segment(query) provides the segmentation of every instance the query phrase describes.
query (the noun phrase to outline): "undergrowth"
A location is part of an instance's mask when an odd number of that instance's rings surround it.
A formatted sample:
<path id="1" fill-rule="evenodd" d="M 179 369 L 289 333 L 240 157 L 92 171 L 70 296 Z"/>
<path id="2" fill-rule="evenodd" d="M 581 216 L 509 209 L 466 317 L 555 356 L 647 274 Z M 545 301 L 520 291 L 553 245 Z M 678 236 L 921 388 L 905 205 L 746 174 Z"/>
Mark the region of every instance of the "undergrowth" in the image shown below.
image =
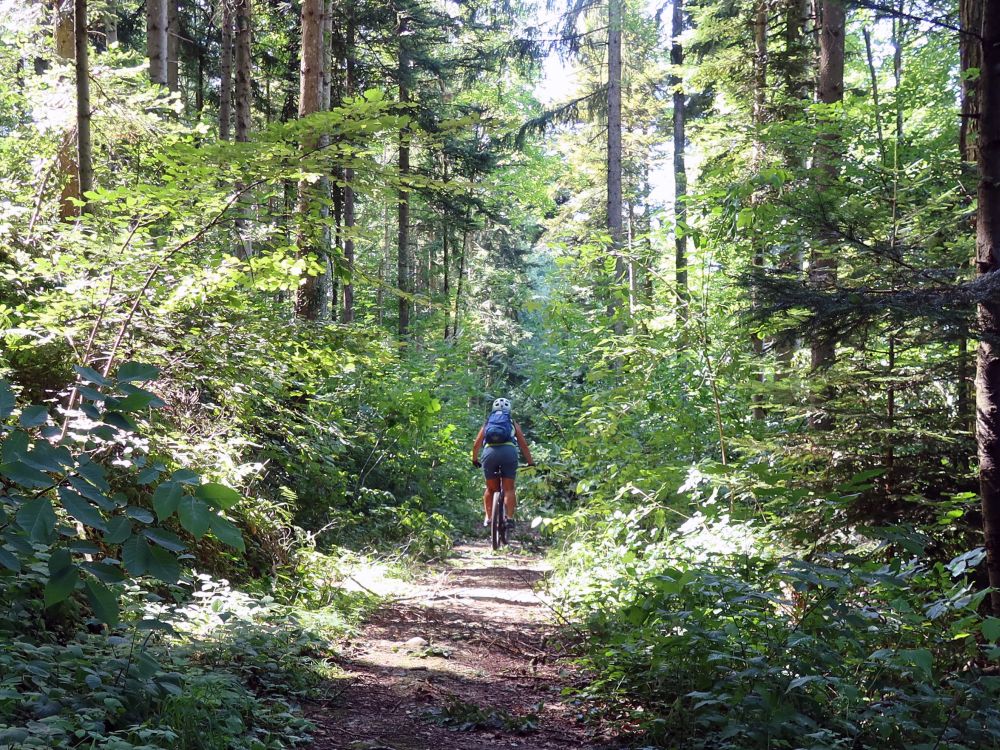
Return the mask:
<path id="1" fill-rule="evenodd" d="M 100 631 L 90 619 L 59 634 L 27 635 L 16 631 L 16 623 L 0 620 L 5 647 L 0 656 L 0 749 L 19 750 L 31 748 L 82 748 L 106 750 L 264 750 L 305 746 L 311 727 L 297 706 L 336 670 L 327 662 L 335 640 L 349 631 L 372 603 L 370 596 L 341 594 L 336 602 L 310 609 L 282 604 L 272 598 L 236 591 L 226 581 L 197 573 L 180 590 L 157 592 L 135 588 L 125 596 L 127 615 L 122 625 L 109 633 Z"/>
<path id="2" fill-rule="evenodd" d="M 564 606 L 584 624 L 589 636 L 582 660 L 592 681 L 579 693 L 601 715 L 658 747 L 714 749 L 799 748 L 803 750 L 886 748 L 933 750 L 1000 747 L 1000 677 L 996 676 L 1000 619 L 979 614 L 985 592 L 968 578 L 984 553 L 975 549 L 945 564 L 917 556 L 886 556 L 886 545 L 858 536 L 839 550 L 815 551 L 806 558 L 773 545 L 773 529 L 729 516 L 695 514 L 679 526 L 667 522 L 667 507 L 653 502 L 614 512 L 571 531 L 558 561 L 556 590 Z"/>

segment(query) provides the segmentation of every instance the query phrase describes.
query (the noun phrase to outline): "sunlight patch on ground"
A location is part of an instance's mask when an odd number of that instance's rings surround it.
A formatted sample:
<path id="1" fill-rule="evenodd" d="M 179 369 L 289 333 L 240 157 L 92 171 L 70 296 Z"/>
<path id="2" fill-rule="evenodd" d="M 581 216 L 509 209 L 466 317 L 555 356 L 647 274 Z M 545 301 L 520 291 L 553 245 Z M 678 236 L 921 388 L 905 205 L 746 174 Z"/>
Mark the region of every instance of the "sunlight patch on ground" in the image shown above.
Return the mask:
<path id="1" fill-rule="evenodd" d="M 405 596 L 413 591 L 413 585 L 399 577 L 399 571 L 391 565 L 382 561 L 361 559 L 354 563 L 338 567 L 337 585 L 345 591 L 373 594 L 380 597 L 387 598 Z"/>

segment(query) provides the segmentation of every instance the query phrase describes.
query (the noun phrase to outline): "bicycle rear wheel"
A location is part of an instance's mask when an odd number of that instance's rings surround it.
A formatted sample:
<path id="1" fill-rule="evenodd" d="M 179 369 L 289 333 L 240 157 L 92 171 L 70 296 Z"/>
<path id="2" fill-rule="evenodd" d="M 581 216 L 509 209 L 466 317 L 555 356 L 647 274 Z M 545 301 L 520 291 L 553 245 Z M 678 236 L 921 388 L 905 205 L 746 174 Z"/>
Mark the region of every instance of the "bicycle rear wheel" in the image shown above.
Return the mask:
<path id="1" fill-rule="evenodd" d="M 502 490 L 493 493 L 491 520 L 491 537 L 492 547 L 494 551 L 499 549 L 501 545 L 506 544 L 506 523 L 504 502 Z"/>

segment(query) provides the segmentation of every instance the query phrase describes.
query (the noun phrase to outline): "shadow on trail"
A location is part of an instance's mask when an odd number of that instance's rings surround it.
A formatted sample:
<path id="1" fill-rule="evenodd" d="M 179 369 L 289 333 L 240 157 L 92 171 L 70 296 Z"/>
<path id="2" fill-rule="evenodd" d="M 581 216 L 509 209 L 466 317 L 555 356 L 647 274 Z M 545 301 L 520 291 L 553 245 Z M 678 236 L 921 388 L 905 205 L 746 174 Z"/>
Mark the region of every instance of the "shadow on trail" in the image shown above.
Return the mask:
<path id="1" fill-rule="evenodd" d="M 476 558 L 481 546 L 459 550 L 459 567 L 442 567 L 429 571 L 426 579 L 414 584 L 412 597 L 388 602 L 371 616 L 362 635 L 344 648 L 335 661 L 347 675 L 329 684 L 329 698 L 309 712 L 317 727 L 315 750 L 477 750 L 494 745 L 523 750 L 595 749 L 607 746 L 578 722 L 577 709 L 562 699 L 563 691 L 577 680 L 572 665 L 560 660 L 561 640 L 545 606 L 532 590 L 546 575 L 538 558 L 514 557 L 499 564 Z M 433 721 L 448 711 L 450 728 Z M 407 647 L 405 642 L 418 637 L 424 640 Z"/>

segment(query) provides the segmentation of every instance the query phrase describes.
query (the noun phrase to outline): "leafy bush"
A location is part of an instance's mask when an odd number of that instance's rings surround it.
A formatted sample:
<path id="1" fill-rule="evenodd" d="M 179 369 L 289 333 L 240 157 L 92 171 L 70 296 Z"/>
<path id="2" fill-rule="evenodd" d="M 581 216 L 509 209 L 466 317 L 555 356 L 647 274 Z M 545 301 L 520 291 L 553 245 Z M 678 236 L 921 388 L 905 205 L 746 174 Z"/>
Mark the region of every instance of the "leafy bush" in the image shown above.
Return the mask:
<path id="1" fill-rule="evenodd" d="M 649 505 L 618 513 L 579 537 L 562 558 L 561 592 L 564 603 L 585 620 L 591 636 L 584 659 L 593 680 L 582 692 L 625 725 L 640 727 L 651 740 L 669 746 L 697 748 L 979 748 L 1000 746 L 1000 682 L 989 665 L 999 657 L 1000 620 L 978 613 L 985 591 L 976 592 L 966 576 L 984 555 L 980 549 L 955 559 L 950 566 L 855 552 L 818 554 L 808 561 L 782 554 L 766 545 L 767 529 L 727 518 L 711 522 L 698 514 L 673 533 L 664 528 L 664 507 Z"/>
<path id="2" fill-rule="evenodd" d="M 47 748 L 95 747 L 104 750 L 136 750 L 148 748 L 183 748 L 187 750 L 273 750 L 306 744 L 309 727 L 293 704 L 329 673 L 325 661 L 332 639 L 351 627 L 341 609 L 309 614 L 235 591 L 224 582 L 203 574 L 192 577 L 191 599 L 182 605 L 169 604 L 150 593 L 134 588 L 126 599 L 129 624 L 109 636 L 77 631 L 64 643 L 1 633 L 8 646 L 0 655 L 0 747 Z"/>

